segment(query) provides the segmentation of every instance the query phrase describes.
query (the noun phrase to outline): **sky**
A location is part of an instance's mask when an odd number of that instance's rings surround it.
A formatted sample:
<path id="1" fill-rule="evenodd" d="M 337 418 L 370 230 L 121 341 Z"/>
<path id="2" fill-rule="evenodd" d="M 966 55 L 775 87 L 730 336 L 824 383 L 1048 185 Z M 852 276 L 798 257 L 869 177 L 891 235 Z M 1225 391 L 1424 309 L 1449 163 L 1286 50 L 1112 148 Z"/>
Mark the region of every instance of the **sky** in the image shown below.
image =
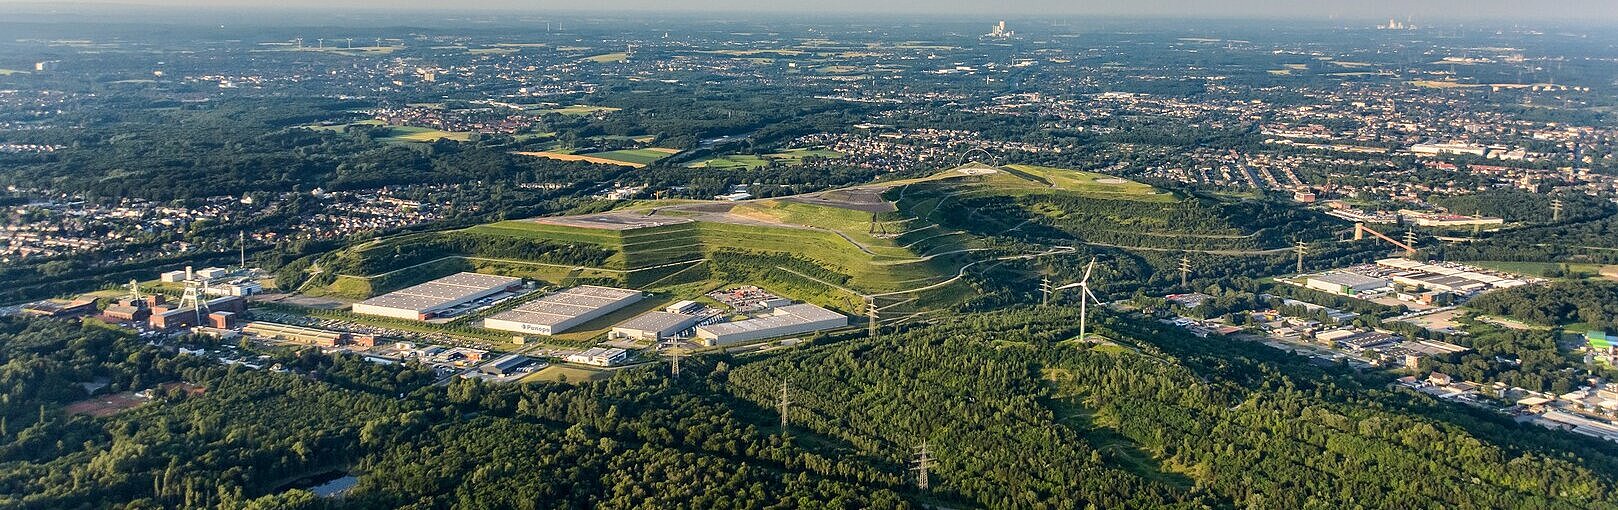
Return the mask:
<path id="1" fill-rule="evenodd" d="M 131 0 L 71 0 L 58 2 L 35 0 L 0 0 L 0 6 L 29 4 L 33 7 L 60 5 L 82 9 L 99 5 L 139 5 L 217 9 L 367 10 L 385 9 L 438 10 L 558 11 L 644 11 L 709 13 L 724 12 L 804 12 L 830 14 L 879 13 L 922 15 L 976 15 L 1013 17 L 1036 15 L 1197 18 L 1202 17 L 1233 18 L 1374 19 L 1406 18 L 1431 22 L 1474 19 L 1561 19 L 1591 21 L 1618 21 L 1618 0 L 1001 0 L 565 0 Z"/>

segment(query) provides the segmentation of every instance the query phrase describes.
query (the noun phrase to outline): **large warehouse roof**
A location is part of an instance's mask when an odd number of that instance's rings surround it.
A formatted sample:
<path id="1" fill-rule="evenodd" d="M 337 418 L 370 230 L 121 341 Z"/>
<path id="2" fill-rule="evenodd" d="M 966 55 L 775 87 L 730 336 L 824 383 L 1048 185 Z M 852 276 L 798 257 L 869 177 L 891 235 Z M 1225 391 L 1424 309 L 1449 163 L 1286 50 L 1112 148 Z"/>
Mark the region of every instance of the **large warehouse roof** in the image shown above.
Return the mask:
<path id="1" fill-rule="evenodd" d="M 489 317 L 491 319 L 525 323 L 543 326 L 553 326 L 567 322 L 577 317 L 584 316 L 605 307 L 617 304 L 629 297 L 640 295 L 639 291 L 587 285 L 575 287 L 543 297 Z"/>
<path id="2" fill-rule="evenodd" d="M 621 329 L 656 332 L 660 332 L 677 327 L 686 326 L 699 320 L 698 316 L 660 311 L 651 311 L 620 323 L 613 327 Z"/>
<path id="3" fill-rule="evenodd" d="M 364 305 L 426 312 L 454 305 L 486 295 L 498 289 L 515 285 L 521 282 L 520 278 L 466 272 L 462 272 L 372 298 L 361 302 Z"/>
<path id="4" fill-rule="evenodd" d="M 1352 273 L 1332 273 L 1314 277 L 1312 279 L 1331 284 L 1349 287 L 1384 286 L 1388 284 L 1388 280 Z"/>
<path id="5" fill-rule="evenodd" d="M 739 321 L 712 324 L 698 327 L 700 329 L 714 335 L 728 335 L 829 320 L 846 318 L 840 314 L 808 303 L 802 303 L 777 307 L 774 315 Z"/>

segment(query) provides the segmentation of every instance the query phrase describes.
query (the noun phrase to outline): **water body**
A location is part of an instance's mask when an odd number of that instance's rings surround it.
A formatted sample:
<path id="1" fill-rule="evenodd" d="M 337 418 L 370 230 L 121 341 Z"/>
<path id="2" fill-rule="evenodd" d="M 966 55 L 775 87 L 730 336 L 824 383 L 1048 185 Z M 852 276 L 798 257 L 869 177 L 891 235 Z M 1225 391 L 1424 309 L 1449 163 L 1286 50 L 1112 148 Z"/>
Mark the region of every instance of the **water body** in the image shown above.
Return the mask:
<path id="1" fill-rule="evenodd" d="M 303 478 L 281 487 L 281 491 L 296 489 L 308 490 L 319 497 L 328 498 L 341 496 L 357 484 L 357 477 L 340 470 L 335 470 Z"/>
<path id="2" fill-rule="evenodd" d="M 325 498 L 337 497 L 343 495 L 355 486 L 358 480 L 354 475 L 344 475 L 311 488 L 309 490 L 317 496 Z"/>

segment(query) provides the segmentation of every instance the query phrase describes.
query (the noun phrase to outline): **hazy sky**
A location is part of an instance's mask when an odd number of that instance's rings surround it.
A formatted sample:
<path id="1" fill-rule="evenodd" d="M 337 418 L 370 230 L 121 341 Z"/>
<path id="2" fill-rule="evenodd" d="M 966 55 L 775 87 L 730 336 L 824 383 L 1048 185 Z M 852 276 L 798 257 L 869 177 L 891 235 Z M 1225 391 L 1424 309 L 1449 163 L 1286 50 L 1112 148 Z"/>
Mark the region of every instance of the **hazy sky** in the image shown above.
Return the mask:
<path id="1" fill-rule="evenodd" d="M 1618 21 L 1618 0 L 1006 0 L 1002 1 L 934 0 L 327 0 L 83 0 L 56 2 L 36 0 L 0 0 L 0 4 L 68 5 L 105 4 L 203 7 L 207 9 L 242 8 L 342 9 L 347 10 L 393 9 L 442 10 L 460 9 L 544 11 L 549 10 L 739 12 L 817 12 L 829 14 L 873 12 L 950 15 L 1002 15 L 1011 17 L 1046 14 L 1079 15 L 1202 17 L 1368 18 L 1379 19 L 1394 17 L 1434 21 L 1484 18 L 1503 19 L 1551 18 L 1596 21 Z"/>

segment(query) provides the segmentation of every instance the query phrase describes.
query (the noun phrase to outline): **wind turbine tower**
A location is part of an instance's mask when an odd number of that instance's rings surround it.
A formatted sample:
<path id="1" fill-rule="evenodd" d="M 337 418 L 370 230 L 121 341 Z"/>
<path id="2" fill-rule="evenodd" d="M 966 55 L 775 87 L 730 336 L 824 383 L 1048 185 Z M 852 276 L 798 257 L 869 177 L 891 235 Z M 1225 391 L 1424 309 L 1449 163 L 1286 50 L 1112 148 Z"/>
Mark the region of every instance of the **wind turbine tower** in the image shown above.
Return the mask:
<path id="1" fill-rule="evenodd" d="M 1089 286 L 1089 281 L 1095 265 L 1096 259 L 1093 257 L 1087 268 L 1083 278 L 1080 282 L 1063 286 L 1056 289 L 1058 291 L 1076 287 L 1081 289 L 1080 303 L 1081 305 L 1081 319 L 1079 340 L 1084 341 L 1087 337 L 1087 329 L 1088 303 L 1094 301 L 1098 306 L 1103 303 L 1094 295 Z"/>

